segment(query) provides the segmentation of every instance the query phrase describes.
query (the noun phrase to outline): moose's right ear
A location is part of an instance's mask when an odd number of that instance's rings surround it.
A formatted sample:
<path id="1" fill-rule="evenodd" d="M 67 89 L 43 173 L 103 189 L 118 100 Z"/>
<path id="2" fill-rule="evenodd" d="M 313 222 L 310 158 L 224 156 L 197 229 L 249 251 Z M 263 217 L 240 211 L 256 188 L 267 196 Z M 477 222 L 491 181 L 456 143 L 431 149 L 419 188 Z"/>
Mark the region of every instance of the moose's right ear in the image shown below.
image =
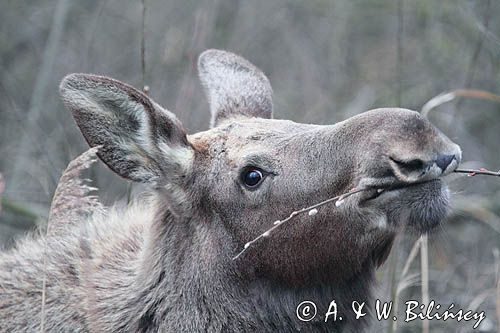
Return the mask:
<path id="1" fill-rule="evenodd" d="M 131 180 L 148 183 L 163 183 L 173 185 L 181 179 L 190 169 L 194 155 L 193 150 L 187 140 L 186 134 L 179 120 L 171 113 L 163 109 L 146 95 L 132 87 L 118 81 L 106 77 L 87 74 L 71 74 L 64 78 L 60 86 L 60 92 L 65 105 L 72 113 L 75 120 L 83 135 L 91 147 L 102 146 L 99 150 L 98 155 L 110 168 L 118 174 Z"/>
<path id="2" fill-rule="evenodd" d="M 211 123 L 212 127 L 217 125 L 219 121 L 235 116 L 241 115 L 249 117 L 272 118 L 273 105 L 272 102 L 272 89 L 268 79 L 262 71 L 245 59 L 235 54 L 225 51 L 212 49 L 204 52 L 200 55 L 198 62 L 199 75 L 206 92 L 209 102 L 212 115 Z"/>

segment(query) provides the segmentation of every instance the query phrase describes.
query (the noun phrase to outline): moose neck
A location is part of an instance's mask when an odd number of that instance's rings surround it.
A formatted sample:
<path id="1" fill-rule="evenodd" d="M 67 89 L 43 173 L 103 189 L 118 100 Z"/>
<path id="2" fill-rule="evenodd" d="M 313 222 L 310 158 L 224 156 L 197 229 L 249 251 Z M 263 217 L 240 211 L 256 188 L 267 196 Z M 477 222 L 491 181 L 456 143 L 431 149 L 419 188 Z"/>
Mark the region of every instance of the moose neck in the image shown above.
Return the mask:
<path id="1" fill-rule="evenodd" d="M 301 327 L 318 332 L 349 327 L 351 321 L 357 327 L 363 323 L 354 320 L 351 305 L 352 301 L 364 302 L 369 298 L 374 269 L 370 263 L 365 266 L 363 272 L 343 284 L 329 285 L 312 283 L 306 287 L 286 286 L 238 269 L 232 260 L 230 250 L 233 246 L 223 242 L 225 230 L 213 221 L 202 221 L 192 218 L 182 220 L 173 216 L 167 209 L 159 210 L 151 228 L 146 233 L 145 247 L 139 264 L 136 285 L 138 297 L 136 319 L 130 328 L 138 332 L 154 330 L 179 331 L 293 331 Z M 298 320 L 295 312 L 297 305 L 305 300 L 313 300 L 318 307 L 318 319 L 312 322 L 305 323 Z M 343 321 L 324 323 L 324 316 L 332 300 L 336 301 L 340 313 L 344 313 Z"/>
<path id="2" fill-rule="evenodd" d="M 145 230 L 145 243 L 139 262 L 135 290 L 139 295 L 136 313 L 132 316 L 136 318 L 128 328 L 132 331 L 142 332 L 157 331 L 182 332 L 213 331 L 231 331 L 252 330 L 252 324 L 245 325 L 252 322 L 250 309 L 239 302 L 244 297 L 242 292 L 238 292 L 238 278 L 234 271 L 224 265 L 220 245 L 216 244 L 219 240 L 207 221 L 201 221 L 193 217 L 187 218 L 176 217 L 167 209 L 159 208 L 150 228 Z"/>

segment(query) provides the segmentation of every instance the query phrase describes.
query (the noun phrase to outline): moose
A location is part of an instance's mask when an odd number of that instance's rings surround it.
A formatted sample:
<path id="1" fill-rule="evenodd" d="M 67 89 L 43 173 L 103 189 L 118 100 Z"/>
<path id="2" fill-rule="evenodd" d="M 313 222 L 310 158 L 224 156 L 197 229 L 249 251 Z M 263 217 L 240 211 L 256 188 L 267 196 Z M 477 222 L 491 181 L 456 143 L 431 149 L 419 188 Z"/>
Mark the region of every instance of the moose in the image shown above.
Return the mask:
<path id="1" fill-rule="evenodd" d="M 188 135 L 176 116 L 133 87 L 108 77 L 88 74 L 70 74 L 63 79 L 60 88 L 62 99 L 89 145 L 98 148 L 98 157 L 114 172 L 129 180 L 146 184 L 152 194 L 123 207 L 110 209 L 67 226 L 55 234 L 27 237 L 0 255 L 0 332 L 39 332 L 41 324 L 46 332 L 357 332 L 367 328 L 368 316 L 355 320 L 351 302 L 370 302 L 375 281 L 375 271 L 386 259 L 396 236 L 402 229 L 425 234 L 441 223 L 447 215 L 450 194 L 442 177 L 456 169 L 461 159 L 461 149 L 417 112 L 399 108 L 384 108 L 365 112 L 333 125 L 314 125 L 273 118 L 272 88 L 264 73 L 242 57 L 226 51 L 208 50 L 200 55 L 198 62 L 199 77 L 207 96 L 211 113 L 211 129 Z M 353 187 L 365 189 L 346 198 L 342 205 L 324 205 L 313 214 L 298 215 L 289 223 L 234 258 L 244 245 L 293 211 L 350 191 Z M 319 314 L 309 322 L 297 317 L 296 307 L 305 300 L 314 301 Z M 324 320 L 332 298 L 336 301 L 341 320 Z"/>

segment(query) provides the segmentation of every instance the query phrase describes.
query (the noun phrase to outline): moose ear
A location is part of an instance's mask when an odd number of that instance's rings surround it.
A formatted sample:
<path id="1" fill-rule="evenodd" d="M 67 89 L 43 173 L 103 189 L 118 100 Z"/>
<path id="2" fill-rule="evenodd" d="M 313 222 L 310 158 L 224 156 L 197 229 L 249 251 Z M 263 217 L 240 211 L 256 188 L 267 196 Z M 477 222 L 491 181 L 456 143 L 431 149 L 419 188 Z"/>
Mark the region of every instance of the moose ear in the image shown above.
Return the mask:
<path id="1" fill-rule="evenodd" d="M 143 93 L 121 82 L 105 77 L 87 74 L 71 74 L 64 78 L 60 86 L 60 92 L 65 105 L 72 113 L 75 120 L 83 135 L 91 147 L 102 146 L 99 150 L 98 155 L 111 169 L 121 176 L 134 181 L 156 184 L 160 182 L 167 183 L 172 183 L 184 176 L 191 166 L 193 155 L 193 151 L 187 140 L 185 131 L 177 118 L 171 113 L 163 109 Z"/>
<path id="2" fill-rule="evenodd" d="M 198 62 L 199 75 L 206 92 L 209 102 L 212 115 L 211 126 L 216 126 L 221 120 L 240 115 L 251 117 L 272 118 L 272 89 L 268 80 L 264 73 L 242 57 L 229 52 L 214 49 L 203 52 L 200 56 Z"/>

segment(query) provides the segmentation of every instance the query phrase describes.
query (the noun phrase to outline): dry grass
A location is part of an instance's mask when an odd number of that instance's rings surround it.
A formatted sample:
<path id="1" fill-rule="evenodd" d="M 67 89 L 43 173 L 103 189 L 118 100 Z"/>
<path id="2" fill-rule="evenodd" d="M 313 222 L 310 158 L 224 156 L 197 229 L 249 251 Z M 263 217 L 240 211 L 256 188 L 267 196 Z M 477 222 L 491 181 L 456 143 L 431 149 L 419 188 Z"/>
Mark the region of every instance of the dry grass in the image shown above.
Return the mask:
<path id="1" fill-rule="evenodd" d="M 49 218 L 47 223 L 46 236 L 58 235 L 57 234 L 72 224 L 76 224 L 82 220 L 82 216 L 87 216 L 104 209 L 96 196 L 89 194 L 97 189 L 86 184 L 89 180 L 81 179 L 82 172 L 90 167 L 93 163 L 97 161 L 97 154 L 99 147 L 95 147 L 88 150 L 70 162 L 60 179 L 56 189 L 50 209 Z M 45 332 L 45 312 L 47 275 L 46 268 L 47 238 L 46 237 L 44 247 L 44 269 L 42 281 L 41 327 L 39 332 Z"/>

